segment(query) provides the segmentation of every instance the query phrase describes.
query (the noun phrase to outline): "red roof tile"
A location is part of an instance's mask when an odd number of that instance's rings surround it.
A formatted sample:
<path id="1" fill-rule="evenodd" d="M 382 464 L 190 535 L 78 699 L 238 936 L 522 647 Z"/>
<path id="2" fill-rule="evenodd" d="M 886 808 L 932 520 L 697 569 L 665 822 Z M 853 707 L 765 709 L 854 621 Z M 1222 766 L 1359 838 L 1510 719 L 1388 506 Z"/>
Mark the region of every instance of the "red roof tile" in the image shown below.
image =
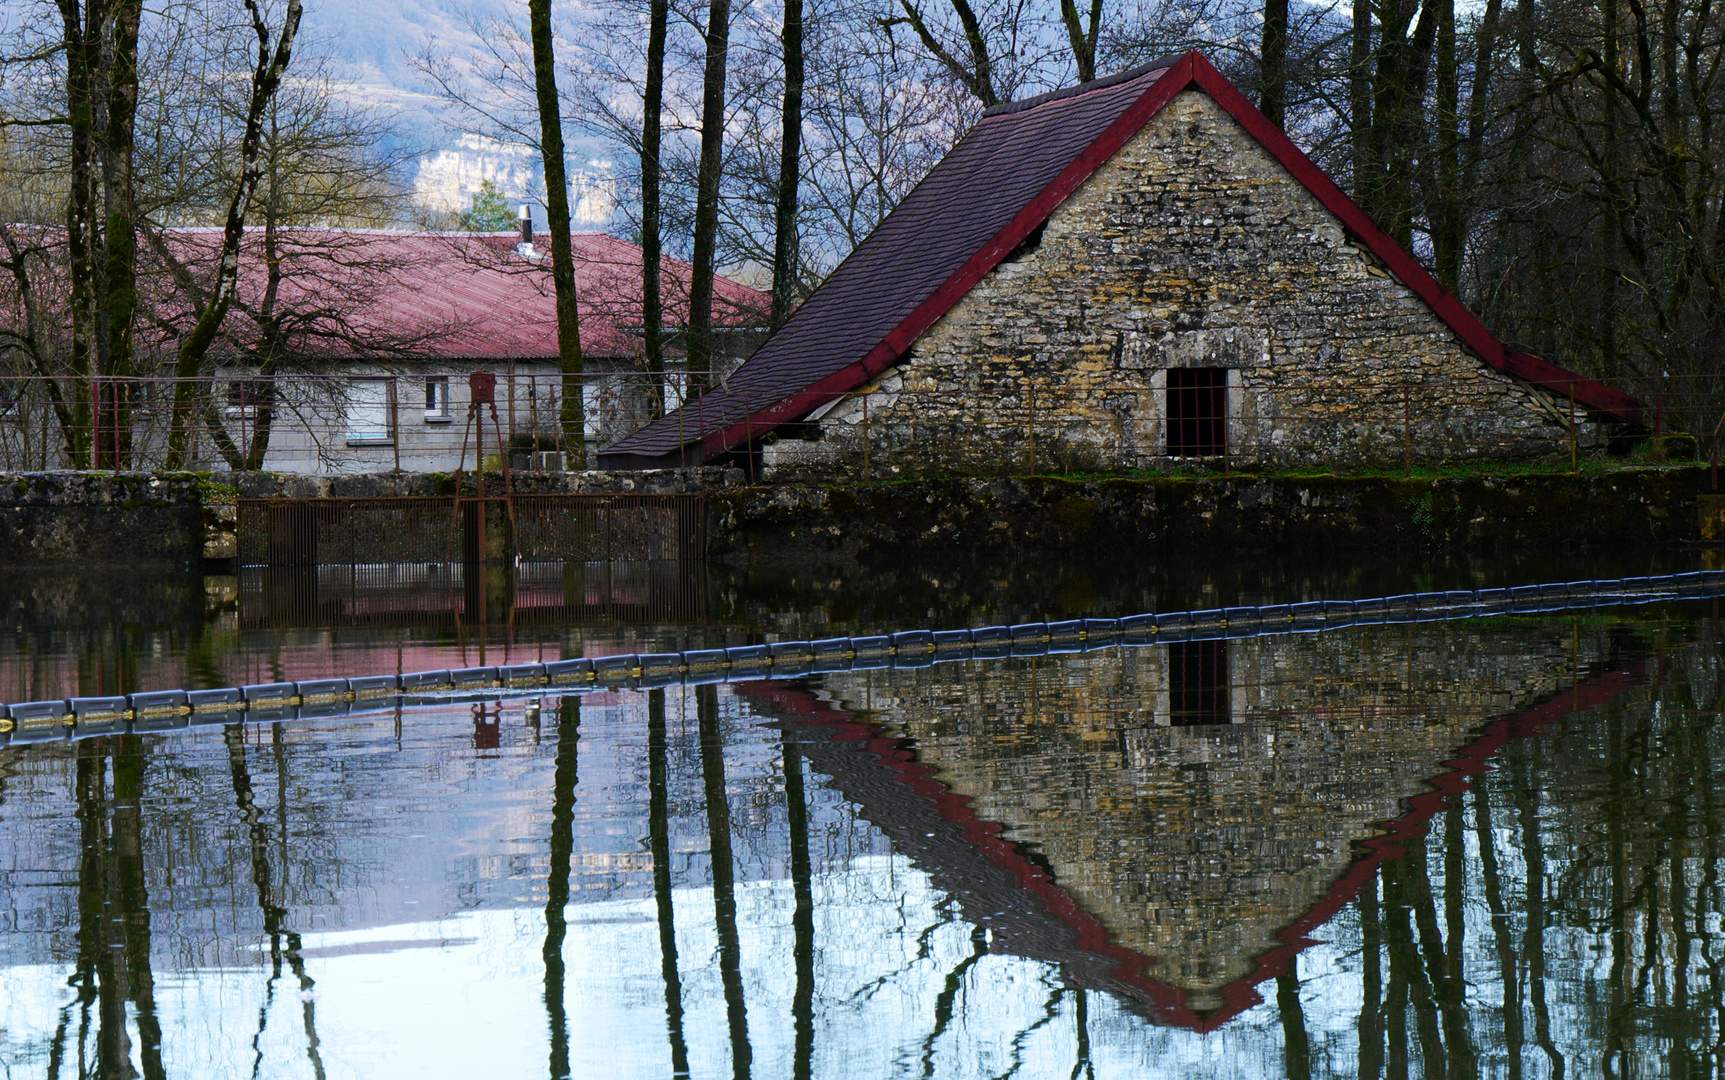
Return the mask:
<path id="1" fill-rule="evenodd" d="M 1193 86 L 1209 94 L 1426 302 L 1487 364 L 1626 422 L 1640 422 L 1641 402 L 1539 359 L 1508 349 L 1350 200 L 1337 186 L 1200 55 L 1194 52 L 1113 77 L 989 110 L 972 130 L 847 258 L 797 312 L 719 390 L 638 430 L 601 453 L 601 467 L 625 468 L 710 458 L 810 412 L 865 383 L 899 361 L 912 343 L 1033 231 L 1179 92 Z"/>
<path id="2" fill-rule="evenodd" d="M 283 229 L 281 243 L 295 267 L 282 284 L 282 306 L 300 314 L 307 352 L 367 352 L 366 342 L 406 344 L 406 356 L 424 361 L 557 359 L 558 346 L 549 254 L 544 233 L 537 238 L 540 259 L 517 255 L 515 233 L 448 233 L 369 230 Z M 606 233 L 575 233 L 573 239 L 584 355 L 589 358 L 635 358 L 641 354 L 641 248 Z M 761 326 L 771 299 L 757 290 L 722 277 L 717 280 L 715 321 L 720 325 Z M 689 265 L 679 260 L 664 259 L 666 324 L 680 328 L 686 318 Z M 264 289 L 261 232 L 249 229 L 241 268 L 240 297 L 255 304 Z M 210 266 L 201 248 L 220 245 L 220 230 L 184 229 L 170 232 L 170 243 L 180 258 Z M 249 327 L 231 314 L 227 331 L 243 338 Z M 321 330 L 315 313 L 326 308 Z"/>

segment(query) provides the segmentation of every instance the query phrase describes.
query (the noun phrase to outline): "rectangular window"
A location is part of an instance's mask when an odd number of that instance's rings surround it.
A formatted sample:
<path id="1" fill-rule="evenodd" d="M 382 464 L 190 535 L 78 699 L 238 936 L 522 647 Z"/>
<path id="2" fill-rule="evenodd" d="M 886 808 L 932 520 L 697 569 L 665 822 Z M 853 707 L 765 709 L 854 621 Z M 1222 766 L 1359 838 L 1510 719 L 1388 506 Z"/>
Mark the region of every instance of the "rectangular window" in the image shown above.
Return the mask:
<path id="1" fill-rule="evenodd" d="M 263 390 L 263 380 L 232 380 L 227 385 L 227 409 L 239 411 L 256 407 L 261 401 Z"/>
<path id="2" fill-rule="evenodd" d="M 355 379 L 348 382 L 346 388 L 345 417 L 346 440 L 349 445 L 387 445 L 391 442 L 390 385 L 386 379 Z"/>
<path id="3" fill-rule="evenodd" d="M 1167 430 L 1167 454 L 1173 457 L 1202 457 L 1220 455 L 1226 452 L 1226 436 L 1227 368 L 1176 368 L 1167 370 L 1166 404 Z"/>
<path id="4" fill-rule="evenodd" d="M 1168 650 L 1171 725 L 1176 726 L 1227 724 L 1232 722 L 1228 655 L 1226 639 L 1169 643 Z"/>
<path id="5" fill-rule="evenodd" d="M 426 377 L 425 388 L 424 421 L 429 422 L 449 421 L 450 417 L 449 406 L 449 381 L 447 376 Z"/>

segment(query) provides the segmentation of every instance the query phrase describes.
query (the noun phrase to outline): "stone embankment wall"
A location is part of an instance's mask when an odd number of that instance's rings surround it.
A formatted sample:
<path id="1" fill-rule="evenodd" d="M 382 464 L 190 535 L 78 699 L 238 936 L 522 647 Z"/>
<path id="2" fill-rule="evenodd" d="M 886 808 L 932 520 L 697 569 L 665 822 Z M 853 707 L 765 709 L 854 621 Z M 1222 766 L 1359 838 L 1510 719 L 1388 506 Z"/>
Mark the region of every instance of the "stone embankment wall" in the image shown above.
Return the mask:
<path id="1" fill-rule="evenodd" d="M 204 543 L 202 498 L 198 478 L 190 474 L 85 473 L 59 472 L 0 475 L 0 566 L 75 564 L 88 567 L 113 566 L 197 569 Z"/>
<path id="2" fill-rule="evenodd" d="M 709 554 L 736 563 L 914 560 L 1140 556 L 1156 551 L 1364 551 L 1378 554 L 1435 550 L 1506 554 L 1515 552 L 1625 554 L 1696 542 L 1699 498 L 1710 488 L 1706 467 L 1668 467 L 1591 474 L 1421 479 L 1322 476 L 1274 478 L 1256 476 L 1077 480 L 1050 478 L 948 479 L 852 486 L 776 485 L 717 490 L 708 497 Z"/>
<path id="3" fill-rule="evenodd" d="M 1049 471 L 1111 471 L 1169 466 L 1164 393 L 1171 368 L 1228 368 L 1228 451 L 1240 468 L 1403 461 L 1527 458 L 1570 450 L 1568 404 L 1507 377 L 1481 362 L 1421 300 L 1348 236 L 1340 223 L 1206 94 L 1185 91 L 1050 217 L 1036 246 L 1008 258 L 914 344 L 910 359 L 866 391 L 832 408 L 800 439 L 784 438 L 764 449 L 768 479 L 861 468 L 865 440 L 875 475 L 990 475 L 1023 471 L 1031 453 Z M 1580 448 L 1597 445 L 1604 433 L 1581 415 Z"/>
<path id="4" fill-rule="evenodd" d="M 1698 542 L 1698 508 L 1710 487 L 1706 467 L 1664 467 L 1593 474 L 1431 479 L 1296 477 L 1127 478 L 1086 480 L 1055 478 L 948 479 L 853 485 L 747 485 L 740 470 L 712 469 L 613 474 L 522 474 L 514 486 L 521 493 L 706 493 L 708 555 L 732 564 L 1084 557 L 1143 554 L 1160 546 L 1178 550 L 1296 550 L 1319 546 L 1332 551 L 1631 552 Z M 231 476 L 47 473 L 0 476 L 0 565 L 65 564 L 196 568 L 201 557 L 231 557 L 234 498 L 374 497 L 451 494 L 454 478 L 434 474 L 337 477 Z"/>

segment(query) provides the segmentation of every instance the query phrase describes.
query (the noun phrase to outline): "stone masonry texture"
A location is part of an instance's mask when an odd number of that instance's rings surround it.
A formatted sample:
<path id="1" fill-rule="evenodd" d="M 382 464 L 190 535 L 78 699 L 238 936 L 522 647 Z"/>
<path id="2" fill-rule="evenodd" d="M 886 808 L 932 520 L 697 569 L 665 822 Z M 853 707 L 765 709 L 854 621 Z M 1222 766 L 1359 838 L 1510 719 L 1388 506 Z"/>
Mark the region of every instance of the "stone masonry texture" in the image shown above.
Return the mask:
<path id="1" fill-rule="evenodd" d="M 860 469 L 865 441 L 875 475 L 989 474 L 1055 471 L 1157 469 L 1169 466 L 1165 389 L 1171 368 L 1227 368 L 1227 453 L 1236 468 L 1443 462 L 1478 458 L 1525 459 L 1570 451 L 1568 401 L 1534 390 L 1486 365 L 1206 94 L 1184 91 L 1050 216 L 1037 242 L 1008 257 L 913 345 L 909 358 L 868 389 L 837 404 L 803 430 L 813 438 L 780 438 L 763 452 L 769 479 Z M 1582 414 L 1576 436 L 1581 446 L 1596 445 L 1604 431 Z"/>

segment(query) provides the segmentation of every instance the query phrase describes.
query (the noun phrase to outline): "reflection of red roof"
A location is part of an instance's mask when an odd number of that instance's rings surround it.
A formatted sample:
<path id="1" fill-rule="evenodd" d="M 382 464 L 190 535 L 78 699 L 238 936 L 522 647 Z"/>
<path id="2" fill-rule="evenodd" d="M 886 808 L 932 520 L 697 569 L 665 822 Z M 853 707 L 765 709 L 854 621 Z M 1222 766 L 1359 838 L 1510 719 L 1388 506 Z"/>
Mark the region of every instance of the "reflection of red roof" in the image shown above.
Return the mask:
<path id="1" fill-rule="evenodd" d="M 312 353 L 368 353 L 368 340 L 395 347 L 412 360 L 554 359 L 559 355 L 547 236 L 537 236 L 537 260 L 517 254 L 515 233 L 454 233 L 306 228 L 280 230 L 287 271 L 280 302 L 303 324 L 301 347 Z M 641 248 L 606 233 L 575 233 L 573 239 L 584 355 L 595 358 L 633 358 L 641 353 Z M 721 276 L 715 283 L 715 322 L 721 326 L 760 326 L 771 299 L 749 287 Z M 213 265 L 222 234 L 218 229 L 179 229 L 168 234 L 176 255 L 200 272 Z M 690 265 L 668 257 L 663 262 L 664 322 L 679 329 L 686 319 Z M 248 229 L 241 266 L 241 303 L 255 303 L 264 289 L 261 231 Z M 245 338 L 249 322 L 237 311 L 230 314 L 227 331 Z"/>
<path id="2" fill-rule="evenodd" d="M 889 781 L 865 780 L 865 791 L 843 793 L 864 803 L 865 814 L 895 808 L 902 812 L 908 795 L 939 820 L 960 830 L 969 847 L 986 858 L 992 869 L 1009 873 L 1016 895 L 1009 900 L 994 894 L 982 906 L 989 915 L 1014 912 L 1061 927 L 1055 942 L 1043 933 L 1033 950 L 1037 957 L 1065 964 L 1068 975 L 1129 996 L 1166 1023 L 1201 1032 L 1213 1031 L 1263 1000 L 1255 987 L 1285 972 L 1294 956 L 1317 941 L 1307 936 L 1334 917 L 1383 864 L 1404 854 L 1403 842 L 1425 832 L 1431 819 L 1469 785 L 1468 777 L 1488 769 L 1490 760 L 1509 739 L 1534 735 L 1569 714 L 1602 705 L 1643 681 L 1639 665 L 1591 678 L 1532 707 L 1485 725 L 1448 765 L 1448 771 L 1428 781 L 1431 789 L 1409 800 L 1406 815 L 1381 825 L 1381 834 L 1363 843 L 1366 849 L 1313 907 L 1278 935 L 1284 943 L 1257 957 L 1255 971 L 1221 989 L 1222 1007 L 1204 1014 L 1187 1007 L 1187 991 L 1152 977 L 1157 960 L 1116 943 L 1104 925 L 1081 906 L 1030 853 L 1002 835 L 1005 824 L 980 819 L 971 808 L 971 798 L 948 787 L 908 744 L 881 725 L 839 708 L 795 684 L 764 682 L 739 684 L 738 691 L 761 703 L 760 713 L 823 729 L 834 742 L 855 746 L 885 769 Z M 1000 888 L 999 873 L 969 873 L 966 885 Z M 908 832 L 939 845 L 938 832 L 919 828 Z M 897 847 L 905 847 L 900 836 L 887 829 Z"/>
<path id="3" fill-rule="evenodd" d="M 638 467 L 684 456 L 703 461 L 806 414 L 865 384 L 902 360 L 915 341 L 1036 230 L 1054 211 L 1184 89 L 1201 89 L 1228 113 L 1411 289 L 1489 366 L 1624 422 L 1640 423 L 1643 405 L 1622 393 L 1505 346 L 1364 212 L 1320 169 L 1196 51 L 1181 57 L 985 112 L 970 133 L 919 183 L 782 327 L 718 390 L 689 405 L 690 417 L 668 416 L 637 431 L 601 453 L 619 467 Z"/>

